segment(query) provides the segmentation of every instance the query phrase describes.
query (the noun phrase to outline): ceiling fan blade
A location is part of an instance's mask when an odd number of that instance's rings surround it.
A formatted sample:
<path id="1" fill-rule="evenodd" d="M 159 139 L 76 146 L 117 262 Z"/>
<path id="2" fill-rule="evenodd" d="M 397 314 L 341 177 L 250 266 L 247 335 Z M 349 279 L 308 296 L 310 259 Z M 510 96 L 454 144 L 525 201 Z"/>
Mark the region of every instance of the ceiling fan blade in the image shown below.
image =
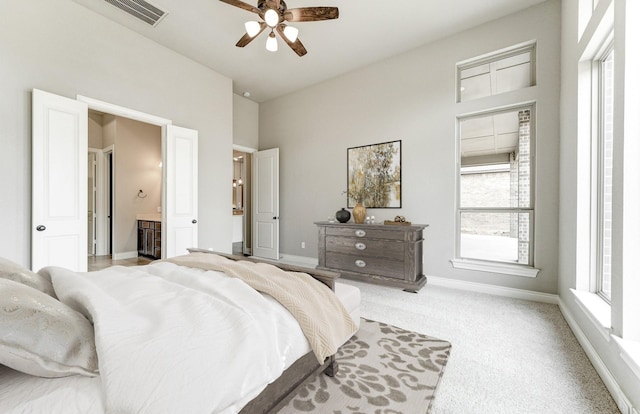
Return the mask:
<path id="1" fill-rule="evenodd" d="M 260 24 L 260 30 L 256 35 L 252 37 L 250 36 L 246 33 L 244 35 L 236 44 L 237 47 L 244 47 L 249 44 L 252 40 L 259 36 L 265 29 L 267 27 L 266 23 L 262 22 Z"/>
<path id="2" fill-rule="evenodd" d="M 284 33 L 284 29 L 285 25 L 277 25 L 276 30 L 280 36 L 291 48 L 296 54 L 301 57 L 307 54 L 307 50 L 306 49 L 298 38 L 295 42 L 291 42 Z"/>
<path id="3" fill-rule="evenodd" d="M 219 0 L 230 5 L 238 7 L 242 9 L 250 11 L 257 14 L 259 14 L 262 12 L 258 8 L 242 1 L 238 0 Z"/>
<path id="4" fill-rule="evenodd" d="M 285 21 L 293 22 L 318 21 L 324 20 L 337 19 L 339 16 L 339 9 L 336 7 L 307 7 L 303 8 L 299 8 L 287 9 L 284 14 Z"/>

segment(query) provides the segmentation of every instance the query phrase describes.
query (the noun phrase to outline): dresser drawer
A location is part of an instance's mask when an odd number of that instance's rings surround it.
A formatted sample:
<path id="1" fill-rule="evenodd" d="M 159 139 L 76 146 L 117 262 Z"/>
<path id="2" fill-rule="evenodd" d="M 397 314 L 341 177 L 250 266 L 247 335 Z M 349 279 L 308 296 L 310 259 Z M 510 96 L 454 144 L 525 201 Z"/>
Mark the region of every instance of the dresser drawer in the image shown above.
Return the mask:
<path id="1" fill-rule="evenodd" d="M 394 231 L 389 231 L 381 229 L 371 228 L 366 228 L 366 226 L 361 226 L 360 228 L 346 227 L 342 228 L 336 227 L 330 227 L 326 228 L 326 236 L 333 236 L 354 237 L 372 239 L 370 238 L 393 240 L 404 240 L 404 232 Z"/>
<path id="2" fill-rule="evenodd" d="M 326 252 L 326 268 L 342 269 L 347 271 L 364 273 L 378 275 L 398 279 L 404 279 L 404 263 L 400 261 L 376 257 L 362 256 Z"/>
<path id="3" fill-rule="evenodd" d="M 329 252 L 374 257 L 379 257 L 393 259 L 400 261 L 404 260 L 405 250 L 405 243 L 401 241 L 386 240 L 352 237 L 326 236 L 326 251 Z"/>
<path id="4" fill-rule="evenodd" d="M 316 222 L 318 229 L 318 268 L 341 272 L 341 277 L 388 286 L 400 287 L 408 291 L 415 292 L 427 284 L 423 272 L 422 257 L 423 231 L 427 226 L 418 224 L 406 225 L 358 224 L 352 223 Z"/>

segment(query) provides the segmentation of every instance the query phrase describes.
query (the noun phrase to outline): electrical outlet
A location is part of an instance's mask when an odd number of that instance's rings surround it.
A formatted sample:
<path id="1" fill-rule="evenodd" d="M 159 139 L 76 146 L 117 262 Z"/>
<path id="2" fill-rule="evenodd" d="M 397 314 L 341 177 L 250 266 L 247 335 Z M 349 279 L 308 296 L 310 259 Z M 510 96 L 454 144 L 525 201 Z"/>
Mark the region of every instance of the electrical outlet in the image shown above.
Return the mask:
<path id="1" fill-rule="evenodd" d="M 157 208 L 157 212 L 160 213 L 161 212 L 161 208 L 159 205 Z"/>
<path id="2" fill-rule="evenodd" d="M 301 248 L 304 249 L 306 248 L 306 245 L 304 241 L 302 242 L 301 243 Z"/>

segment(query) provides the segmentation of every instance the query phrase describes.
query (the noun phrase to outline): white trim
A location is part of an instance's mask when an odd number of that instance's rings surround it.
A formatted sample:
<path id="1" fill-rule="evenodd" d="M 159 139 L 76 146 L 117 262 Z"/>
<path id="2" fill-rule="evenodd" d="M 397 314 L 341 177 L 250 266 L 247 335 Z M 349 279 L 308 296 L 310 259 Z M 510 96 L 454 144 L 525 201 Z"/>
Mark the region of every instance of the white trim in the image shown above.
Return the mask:
<path id="1" fill-rule="evenodd" d="M 95 99 L 80 95 L 76 95 L 76 100 L 82 102 L 87 103 L 89 109 L 127 118 L 142 122 L 159 126 L 169 125 L 173 123 L 171 120 L 124 107 Z"/>
<path id="2" fill-rule="evenodd" d="M 537 45 L 537 39 L 534 39 L 527 41 L 484 54 L 457 62 L 456 65 L 457 68 L 461 67 L 464 68 L 468 66 L 472 67 L 478 65 L 501 59 L 503 55 L 514 54 L 518 54 L 519 51 L 526 51 L 535 48 Z"/>
<path id="3" fill-rule="evenodd" d="M 104 192 L 101 197 L 103 202 L 101 207 L 104 214 L 101 215 L 102 223 L 102 251 L 106 254 L 113 254 L 114 243 L 109 243 L 116 240 L 116 230 L 114 225 L 116 218 L 116 214 L 115 209 L 111 211 L 111 218 L 105 213 L 110 210 L 109 203 L 112 207 L 116 196 L 114 191 L 115 161 L 115 145 L 111 144 L 103 149 L 102 154 L 102 168 L 101 175 L 102 181 L 101 185 Z M 111 156 L 111 171 L 106 160 L 109 155 Z M 111 192 L 111 197 L 107 194 Z"/>
<path id="4" fill-rule="evenodd" d="M 112 260 L 120 260 L 134 258 L 138 257 L 138 252 L 136 251 L 129 251 L 131 252 L 127 252 L 117 253 L 112 255 Z"/>
<path id="5" fill-rule="evenodd" d="M 101 208 L 103 204 L 101 200 L 102 194 L 102 174 L 102 150 L 96 148 L 88 147 L 88 154 L 94 153 L 94 161 L 95 165 L 92 172 L 93 178 L 92 180 L 93 190 L 87 192 L 87 199 L 89 205 L 89 200 L 93 198 L 93 209 L 92 226 L 93 230 L 90 232 L 92 235 L 91 245 L 88 252 L 89 256 L 100 256 L 105 254 L 99 250 L 100 243 L 96 235 L 101 235 L 101 216 L 103 212 Z"/>
<path id="6" fill-rule="evenodd" d="M 536 268 L 527 266 L 513 264 L 492 262 L 477 261 L 468 259 L 452 259 L 450 262 L 454 268 L 479 271 L 503 274 L 516 276 L 536 278 L 540 270 Z"/>
<path id="7" fill-rule="evenodd" d="M 573 295 L 576 303 L 587 317 L 591 320 L 591 322 L 606 341 L 609 343 L 611 331 L 611 308 L 604 300 L 594 293 L 570 289 L 570 291 Z"/>
<path id="8" fill-rule="evenodd" d="M 579 325 L 570 312 L 569 308 L 565 304 L 562 298 L 559 298 L 559 305 L 561 312 L 586 354 L 612 396 L 618 407 L 622 413 L 626 414 L 630 412 L 631 403 L 624 393 L 612 374 L 604 363 Z"/>
<path id="9" fill-rule="evenodd" d="M 620 355 L 623 360 L 629 367 L 638 378 L 640 378 L 640 342 L 628 340 L 623 339 L 615 335 L 611 335 L 611 336 L 617 344 L 621 351 Z"/>
<path id="10" fill-rule="evenodd" d="M 558 304 L 559 299 L 558 295 L 519 289 L 493 285 L 465 281 L 435 276 L 427 276 L 427 284 L 462 290 L 477 292 L 512 298 L 552 304 Z"/>
<path id="11" fill-rule="evenodd" d="M 252 148 L 239 145 L 233 144 L 233 149 L 239 151 L 247 153 L 251 153 L 256 152 L 259 150 Z"/>

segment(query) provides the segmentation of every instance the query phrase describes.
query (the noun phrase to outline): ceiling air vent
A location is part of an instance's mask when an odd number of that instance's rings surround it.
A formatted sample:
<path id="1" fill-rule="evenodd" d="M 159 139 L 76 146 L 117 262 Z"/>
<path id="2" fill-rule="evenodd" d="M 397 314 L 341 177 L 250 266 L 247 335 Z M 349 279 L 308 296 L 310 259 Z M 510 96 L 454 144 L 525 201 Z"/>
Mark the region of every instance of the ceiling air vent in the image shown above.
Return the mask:
<path id="1" fill-rule="evenodd" d="M 144 0 L 104 0 L 108 3 L 122 10 L 140 20 L 150 25 L 155 27 L 158 23 L 167 13 L 164 11 Z"/>

